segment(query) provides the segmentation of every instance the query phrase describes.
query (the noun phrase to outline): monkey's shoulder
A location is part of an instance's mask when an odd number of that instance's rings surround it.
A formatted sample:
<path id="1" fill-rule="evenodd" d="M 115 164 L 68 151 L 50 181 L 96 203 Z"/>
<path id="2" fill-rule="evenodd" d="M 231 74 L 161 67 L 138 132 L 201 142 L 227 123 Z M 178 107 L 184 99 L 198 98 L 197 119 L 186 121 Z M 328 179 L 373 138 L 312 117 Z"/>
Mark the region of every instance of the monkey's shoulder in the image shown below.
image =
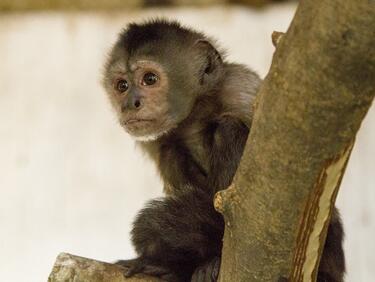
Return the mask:
<path id="1" fill-rule="evenodd" d="M 222 89 L 220 90 L 218 94 L 222 107 L 221 114 L 231 115 L 238 118 L 242 121 L 249 127 L 250 127 L 253 114 L 253 105 L 258 90 L 261 83 L 260 77 L 253 71 L 244 65 L 238 64 L 225 64 L 225 78 Z"/>

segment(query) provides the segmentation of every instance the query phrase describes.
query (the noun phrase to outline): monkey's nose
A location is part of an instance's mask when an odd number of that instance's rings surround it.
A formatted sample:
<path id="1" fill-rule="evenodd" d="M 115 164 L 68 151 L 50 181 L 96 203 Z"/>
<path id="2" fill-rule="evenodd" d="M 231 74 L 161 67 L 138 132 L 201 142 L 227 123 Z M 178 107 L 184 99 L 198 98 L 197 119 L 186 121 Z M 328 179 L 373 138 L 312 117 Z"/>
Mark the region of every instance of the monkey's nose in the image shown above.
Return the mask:
<path id="1" fill-rule="evenodd" d="M 121 111 L 124 112 L 131 110 L 138 110 L 142 107 L 142 103 L 141 99 L 137 98 L 133 99 L 130 99 L 121 106 Z"/>
<path id="2" fill-rule="evenodd" d="M 134 108 L 138 109 L 139 108 L 141 107 L 141 101 L 138 99 L 136 99 L 133 104 L 134 104 Z"/>

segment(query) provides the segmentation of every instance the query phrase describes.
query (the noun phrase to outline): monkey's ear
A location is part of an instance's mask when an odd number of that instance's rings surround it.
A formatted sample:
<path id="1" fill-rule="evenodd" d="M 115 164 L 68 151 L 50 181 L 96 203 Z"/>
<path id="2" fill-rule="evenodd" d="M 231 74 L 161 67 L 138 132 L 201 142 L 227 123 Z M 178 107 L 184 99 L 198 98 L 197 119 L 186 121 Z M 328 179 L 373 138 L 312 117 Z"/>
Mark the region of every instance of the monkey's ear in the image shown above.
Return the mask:
<path id="1" fill-rule="evenodd" d="M 203 84 L 204 81 L 206 76 L 210 75 L 211 74 L 221 66 L 223 62 L 221 57 L 219 53 L 212 44 L 208 41 L 204 39 L 200 39 L 195 42 L 195 47 L 199 49 L 200 54 L 203 56 L 204 64 L 202 70 L 202 76 L 201 80 Z"/>

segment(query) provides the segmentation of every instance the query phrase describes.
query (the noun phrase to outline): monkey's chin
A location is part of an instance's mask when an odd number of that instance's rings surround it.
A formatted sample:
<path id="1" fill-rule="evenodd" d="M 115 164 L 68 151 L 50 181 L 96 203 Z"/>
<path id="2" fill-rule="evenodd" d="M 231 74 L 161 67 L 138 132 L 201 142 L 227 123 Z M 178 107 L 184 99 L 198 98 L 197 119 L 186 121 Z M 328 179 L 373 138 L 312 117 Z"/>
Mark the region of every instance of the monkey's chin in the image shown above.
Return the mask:
<path id="1" fill-rule="evenodd" d="M 156 121 L 140 121 L 138 122 L 126 123 L 122 123 L 122 125 L 125 130 L 131 137 L 137 141 L 142 142 L 147 142 L 154 141 L 158 139 L 162 136 L 168 134 L 174 127 L 174 123 L 167 123 L 163 121 L 160 122 Z"/>
<path id="2" fill-rule="evenodd" d="M 143 142 L 147 142 L 154 141 L 158 139 L 162 136 L 168 133 L 168 130 L 166 130 L 161 132 L 150 134 L 140 136 L 136 136 L 132 135 L 132 136 L 136 141 Z"/>

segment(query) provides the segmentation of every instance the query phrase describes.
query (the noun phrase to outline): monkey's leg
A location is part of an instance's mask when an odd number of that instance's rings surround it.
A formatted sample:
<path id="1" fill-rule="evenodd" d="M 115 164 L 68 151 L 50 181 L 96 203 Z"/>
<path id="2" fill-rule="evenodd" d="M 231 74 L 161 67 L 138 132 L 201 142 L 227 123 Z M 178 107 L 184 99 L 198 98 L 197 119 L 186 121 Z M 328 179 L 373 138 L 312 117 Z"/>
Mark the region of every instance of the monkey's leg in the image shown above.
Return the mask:
<path id="1" fill-rule="evenodd" d="M 191 282 L 216 282 L 218 278 L 220 268 L 221 258 L 219 257 L 214 257 L 214 258 L 207 262 L 197 267 L 194 272 L 192 277 Z"/>
<path id="2" fill-rule="evenodd" d="M 335 208 L 331 219 L 323 252 L 319 268 L 317 282 L 340 282 L 344 281 L 343 277 L 345 272 L 345 260 L 343 248 L 342 243 L 344 235 L 343 229 L 339 214 L 336 208 Z"/>
<path id="3" fill-rule="evenodd" d="M 190 187 L 185 187 L 183 193 L 175 195 L 158 200 L 151 201 L 138 215 L 134 223 L 132 234 L 132 241 L 139 256 L 137 259 L 128 261 L 119 261 L 119 264 L 130 267 L 129 272 L 124 274 L 129 276 L 140 272 L 160 277 L 168 281 L 178 282 L 179 281 L 190 281 L 192 274 L 196 267 L 216 256 L 220 255 L 222 244 L 222 238 L 224 227 L 222 216 L 214 210 L 211 197 L 206 193 Z"/>
<path id="4" fill-rule="evenodd" d="M 153 265 L 152 262 L 148 262 L 147 260 L 142 257 L 139 257 L 135 259 L 125 260 L 120 260 L 115 263 L 117 264 L 125 267 L 129 269 L 123 273 L 126 277 L 130 277 L 137 273 L 142 273 L 147 274 L 152 276 L 156 276 L 166 281 L 180 281 L 178 276 L 177 276 L 173 273 L 171 269 L 158 265 Z"/>

